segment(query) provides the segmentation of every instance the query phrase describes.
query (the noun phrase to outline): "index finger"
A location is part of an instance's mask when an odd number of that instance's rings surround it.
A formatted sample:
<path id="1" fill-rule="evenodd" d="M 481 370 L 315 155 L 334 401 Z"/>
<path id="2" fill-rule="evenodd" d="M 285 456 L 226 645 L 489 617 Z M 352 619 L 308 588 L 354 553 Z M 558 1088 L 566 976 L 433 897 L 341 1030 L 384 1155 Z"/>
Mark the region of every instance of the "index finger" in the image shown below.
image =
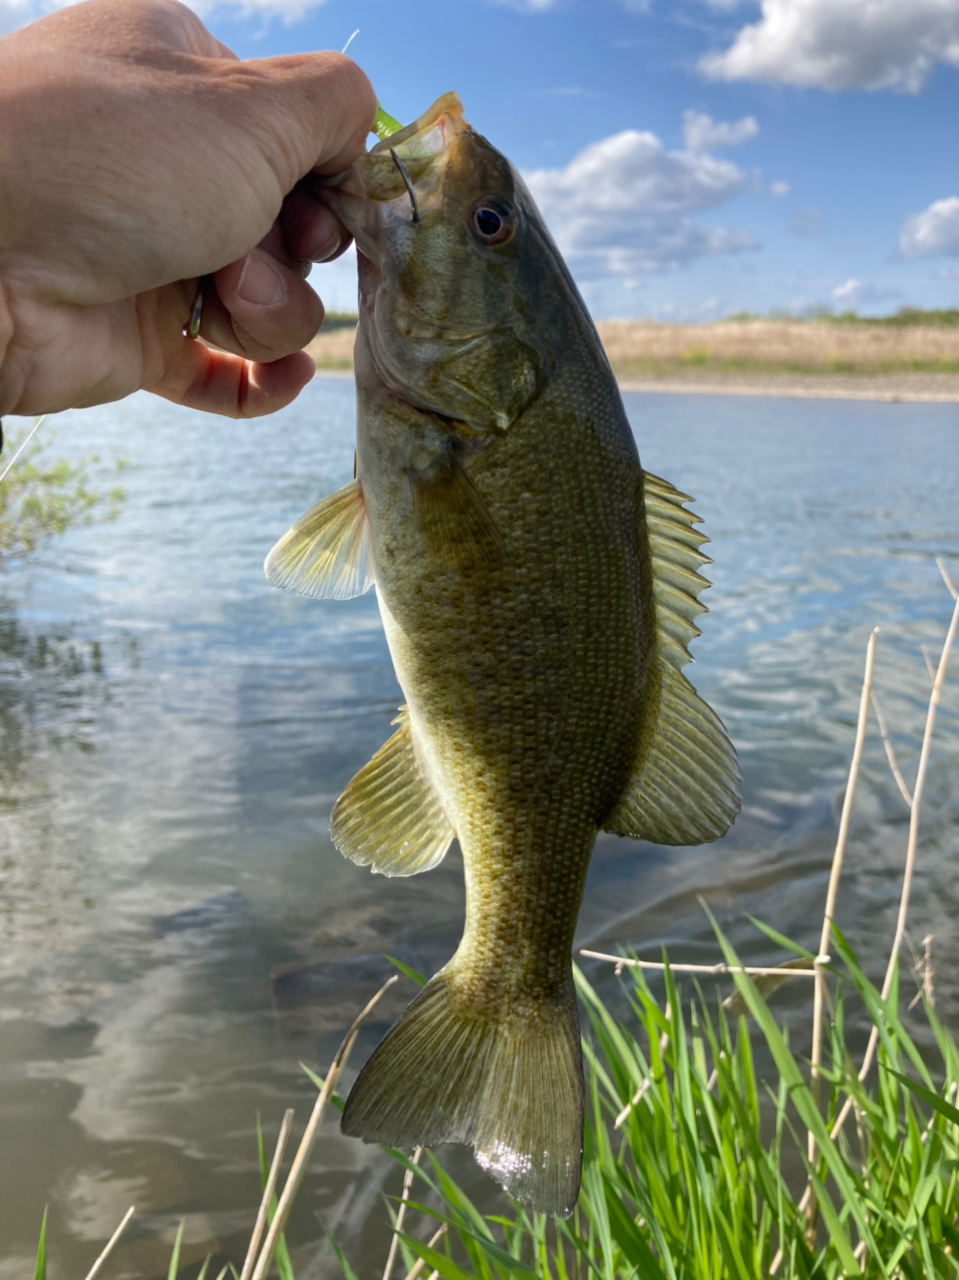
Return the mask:
<path id="1" fill-rule="evenodd" d="M 231 126 L 240 125 L 248 137 L 258 142 L 262 157 L 274 171 L 281 190 L 287 194 L 308 171 L 334 173 L 344 170 L 364 152 L 376 109 L 376 97 L 366 75 L 348 58 L 334 52 L 282 56 L 247 62 L 224 62 L 216 83 L 217 107 L 229 109 Z"/>

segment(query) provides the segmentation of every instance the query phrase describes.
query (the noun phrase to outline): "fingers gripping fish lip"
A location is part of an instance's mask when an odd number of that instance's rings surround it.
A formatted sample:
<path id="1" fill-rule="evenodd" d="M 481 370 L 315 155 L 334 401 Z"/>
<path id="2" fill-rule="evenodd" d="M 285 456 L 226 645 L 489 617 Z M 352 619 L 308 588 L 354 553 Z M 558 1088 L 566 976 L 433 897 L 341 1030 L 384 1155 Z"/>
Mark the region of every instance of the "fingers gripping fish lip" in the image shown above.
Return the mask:
<path id="1" fill-rule="evenodd" d="M 458 97 L 448 92 L 416 121 L 377 144 L 333 184 L 318 192 L 354 236 L 361 251 L 375 261 L 382 257 L 380 246 L 384 231 L 400 223 L 418 222 L 423 214 L 440 211 L 443 173 L 453 153 L 455 139 L 468 129 Z"/>

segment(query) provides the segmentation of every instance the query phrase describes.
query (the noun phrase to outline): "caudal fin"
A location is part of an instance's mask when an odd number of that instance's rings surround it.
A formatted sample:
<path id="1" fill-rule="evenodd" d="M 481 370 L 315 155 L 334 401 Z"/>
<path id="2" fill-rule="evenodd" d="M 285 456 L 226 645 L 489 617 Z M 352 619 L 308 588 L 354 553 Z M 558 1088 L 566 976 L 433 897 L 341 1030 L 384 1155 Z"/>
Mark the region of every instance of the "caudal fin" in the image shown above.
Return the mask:
<path id="1" fill-rule="evenodd" d="M 563 997 L 545 1006 L 492 1019 L 487 1012 L 475 1013 L 456 995 L 455 977 L 446 969 L 432 979 L 376 1049 L 355 1082 L 342 1117 L 342 1132 L 364 1140 L 402 1148 L 460 1142 L 473 1145 L 476 1160 L 513 1196 L 539 1211 L 566 1217 L 572 1212 L 579 1192 L 582 1159 L 583 1079 L 577 1010 L 571 982 Z"/>

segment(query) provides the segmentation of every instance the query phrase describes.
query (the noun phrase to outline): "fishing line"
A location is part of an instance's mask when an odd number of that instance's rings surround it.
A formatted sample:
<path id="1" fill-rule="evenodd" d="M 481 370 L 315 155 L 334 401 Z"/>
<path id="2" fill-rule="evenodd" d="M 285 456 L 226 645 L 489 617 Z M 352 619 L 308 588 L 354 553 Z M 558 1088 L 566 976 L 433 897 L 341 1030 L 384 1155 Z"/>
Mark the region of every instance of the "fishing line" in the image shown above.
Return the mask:
<path id="1" fill-rule="evenodd" d="M 4 480 L 16 461 L 29 443 L 39 427 L 45 420 L 48 415 L 42 415 L 35 419 L 33 426 L 26 437 L 20 445 L 0 475 L 0 483 Z"/>

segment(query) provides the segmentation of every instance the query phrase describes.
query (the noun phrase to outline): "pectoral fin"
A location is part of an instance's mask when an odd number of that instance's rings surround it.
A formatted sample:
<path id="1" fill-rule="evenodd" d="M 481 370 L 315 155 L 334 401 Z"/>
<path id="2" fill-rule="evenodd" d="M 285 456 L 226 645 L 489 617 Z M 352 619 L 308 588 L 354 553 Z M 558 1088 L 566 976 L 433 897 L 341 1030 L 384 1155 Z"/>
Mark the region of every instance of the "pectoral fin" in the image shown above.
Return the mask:
<path id="1" fill-rule="evenodd" d="M 428 553 L 443 565 L 460 568 L 482 565 L 495 568 L 508 561 L 505 543 L 484 499 L 455 453 L 449 450 L 441 455 L 426 473 L 414 471 L 409 472 L 415 519 Z"/>
<path id="2" fill-rule="evenodd" d="M 669 845 L 688 845 L 712 841 L 725 833 L 740 809 L 741 777 L 733 748 L 717 715 L 697 694 L 680 669 L 691 660 L 686 645 L 700 632 L 692 620 L 705 609 L 698 601 L 698 593 L 709 584 L 697 571 L 708 559 L 699 549 L 706 538 L 694 528 L 699 519 L 682 505 L 690 499 L 663 480 L 647 473 L 644 477 L 645 512 L 652 567 L 656 655 L 648 672 L 644 716 L 633 775 L 621 800 L 605 824 L 606 831 Z"/>
<path id="3" fill-rule="evenodd" d="M 410 876 L 438 865 L 456 834 L 417 760 L 404 707 L 399 716 L 400 727 L 347 786 L 334 807 L 331 819 L 331 835 L 338 850 L 357 864 L 370 866 L 373 872 L 389 876 Z"/>
<path id="4" fill-rule="evenodd" d="M 264 566 L 266 577 L 272 586 L 285 588 L 311 598 L 349 599 L 364 593 L 373 582 L 369 546 L 369 525 L 361 485 L 356 479 L 312 508 L 279 540 L 267 557 Z"/>

